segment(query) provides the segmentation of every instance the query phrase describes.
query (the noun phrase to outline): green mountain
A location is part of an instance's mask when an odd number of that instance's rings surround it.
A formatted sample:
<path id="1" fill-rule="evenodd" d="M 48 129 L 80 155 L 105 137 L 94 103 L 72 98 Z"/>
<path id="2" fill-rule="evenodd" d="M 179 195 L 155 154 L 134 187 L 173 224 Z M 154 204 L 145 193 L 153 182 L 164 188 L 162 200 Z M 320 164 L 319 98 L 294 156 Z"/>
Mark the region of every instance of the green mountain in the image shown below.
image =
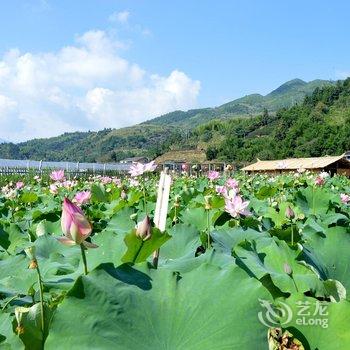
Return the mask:
<path id="1" fill-rule="evenodd" d="M 243 165 L 256 159 L 278 159 L 292 157 L 308 157 L 326 155 L 339 155 L 350 150 L 350 77 L 345 81 L 315 89 L 313 93 L 304 97 L 303 103 L 287 108 L 283 108 L 274 113 L 270 113 L 266 110 L 260 115 L 249 118 L 235 118 L 228 120 L 217 119 L 197 127 L 191 132 L 191 136 L 185 141 L 177 143 L 177 147 L 185 149 L 192 148 L 198 148 L 206 150 L 207 159 L 217 159 L 225 161 L 234 161 Z"/>
<path id="2" fill-rule="evenodd" d="M 311 94 L 315 88 L 336 86 L 334 82 L 323 80 L 315 80 L 307 83 L 297 78 L 282 85 L 267 95 L 252 94 L 235 100 L 218 107 L 198 109 L 186 111 L 175 111 L 135 126 L 119 129 L 107 129 L 97 132 L 80 132 L 68 133 L 55 137 L 44 139 L 36 139 L 16 144 L 10 143 L 0 144 L 0 158 L 44 160 L 57 160 L 99 162 L 118 161 L 126 157 L 139 156 L 146 156 L 153 158 L 171 149 L 201 148 L 210 150 L 215 148 L 217 157 L 228 159 L 231 158 L 218 148 L 218 142 L 225 142 L 226 133 L 217 134 L 214 143 L 211 137 L 212 131 L 207 131 L 216 125 L 220 128 L 225 128 L 227 124 L 231 129 L 231 121 L 234 125 L 249 124 L 254 123 L 256 117 L 264 111 L 269 113 L 269 118 L 273 117 L 280 108 L 289 107 L 302 102 L 305 97 Z M 342 119 L 342 112 L 334 113 L 338 119 Z M 266 125 L 263 132 L 269 132 L 270 125 Z M 258 133 L 262 132 L 253 128 L 252 133 Z"/>
<path id="3" fill-rule="evenodd" d="M 118 161 L 124 158 L 139 155 L 143 155 L 151 157 L 155 156 L 162 152 L 162 147 L 167 147 L 167 144 L 174 141 L 173 136 L 175 132 L 174 128 L 157 125 L 147 127 L 136 125 L 137 126 L 119 129 L 106 129 L 96 132 L 82 132 L 66 133 L 56 137 L 31 140 L 17 144 L 10 143 L 0 144 L 0 158 L 15 159 L 25 159 L 57 161 L 103 162 L 109 162 Z"/>
<path id="4" fill-rule="evenodd" d="M 191 128 L 207 122 L 213 119 L 219 119 L 230 118 L 240 116 L 253 116 L 263 112 L 266 108 L 271 114 L 282 108 L 287 108 L 303 101 L 304 97 L 311 94 L 316 88 L 335 84 L 335 82 L 327 80 L 315 80 L 308 82 L 299 79 L 295 79 L 285 83 L 265 96 L 258 94 L 251 94 L 214 108 L 194 109 L 186 112 L 182 111 L 175 111 L 143 123 L 148 124 L 167 125 L 171 124 L 185 128 Z"/>

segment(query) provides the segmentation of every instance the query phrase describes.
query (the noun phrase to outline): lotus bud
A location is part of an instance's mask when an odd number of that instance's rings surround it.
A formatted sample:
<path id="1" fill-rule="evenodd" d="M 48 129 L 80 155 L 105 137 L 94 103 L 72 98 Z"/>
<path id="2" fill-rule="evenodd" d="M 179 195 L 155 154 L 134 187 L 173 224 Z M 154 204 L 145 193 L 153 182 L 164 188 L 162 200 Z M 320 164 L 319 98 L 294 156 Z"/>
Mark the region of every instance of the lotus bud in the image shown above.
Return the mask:
<path id="1" fill-rule="evenodd" d="M 31 260 L 28 267 L 30 269 L 36 269 L 38 266 L 35 253 L 36 251 L 35 245 L 30 247 L 26 248 L 25 251 L 27 255 Z"/>
<path id="2" fill-rule="evenodd" d="M 175 199 L 174 207 L 179 207 L 180 205 L 180 197 L 181 196 L 177 195 L 176 194 Z"/>
<path id="3" fill-rule="evenodd" d="M 205 204 L 205 209 L 208 210 L 212 209 L 211 201 L 211 197 L 213 196 L 207 195 L 209 196 L 204 196 Z"/>
<path id="4" fill-rule="evenodd" d="M 146 216 L 143 221 L 142 221 L 137 224 L 136 231 L 136 236 L 140 238 L 144 241 L 149 240 L 147 239 L 151 238 L 151 223 L 150 219 L 148 215 L 146 215 Z"/>
<path id="5" fill-rule="evenodd" d="M 16 307 L 15 310 L 15 316 L 17 323 L 16 331 L 18 335 L 23 334 L 24 332 L 24 328 L 22 325 L 22 318 L 24 313 L 28 313 L 30 309 L 31 308 L 21 307 Z"/>
<path id="6" fill-rule="evenodd" d="M 293 219 L 295 216 L 295 214 L 293 210 L 289 205 L 286 209 L 285 214 L 286 218 L 291 219 Z"/>
<path id="7" fill-rule="evenodd" d="M 287 263 L 285 263 L 283 267 L 284 268 L 284 272 L 289 275 L 292 275 L 292 270 L 291 266 Z"/>
<path id="8" fill-rule="evenodd" d="M 96 248 L 96 245 L 86 241 L 87 238 L 91 235 L 92 231 L 92 227 L 90 223 L 85 216 L 81 208 L 71 202 L 68 198 L 64 198 L 62 209 L 61 226 L 64 236 L 57 239 L 64 244 L 69 246 L 72 245 L 78 245 L 82 244 L 89 248 Z"/>

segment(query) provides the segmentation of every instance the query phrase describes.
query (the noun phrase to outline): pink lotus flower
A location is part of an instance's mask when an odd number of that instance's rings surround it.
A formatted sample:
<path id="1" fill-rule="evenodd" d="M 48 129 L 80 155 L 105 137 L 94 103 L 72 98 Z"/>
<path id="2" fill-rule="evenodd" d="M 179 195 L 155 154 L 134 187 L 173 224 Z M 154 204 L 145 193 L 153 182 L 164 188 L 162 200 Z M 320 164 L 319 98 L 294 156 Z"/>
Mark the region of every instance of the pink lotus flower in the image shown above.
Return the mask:
<path id="1" fill-rule="evenodd" d="M 68 199 L 64 198 L 62 209 L 61 226 L 64 236 L 57 239 L 62 243 L 69 246 L 74 245 L 79 245 L 83 244 L 86 248 L 97 248 L 98 246 L 85 240 L 91 235 L 92 231 L 92 227 L 90 223 L 85 216 L 81 208 L 74 204 Z"/>
<path id="2" fill-rule="evenodd" d="M 216 193 L 220 195 L 226 196 L 227 194 L 227 190 L 225 186 L 216 186 Z"/>
<path id="3" fill-rule="evenodd" d="M 325 183 L 325 179 L 323 177 L 319 176 L 315 179 L 315 182 L 314 182 L 316 186 L 321 186 Z"/>
<path id="4" fill-rule="evenodd" d="M 220 177 L 220 173 L 216 171 L 209 171 L 208 174 L 208 179 L 212 181 L 218 179 Z"/>
<path id="5" fill-rule="evenodd" d="M 157 168 L 157 164 L 155 164 L 155 161 L 151 161 L 151 162 L 145 164 L 144 166 L 145 172 L 152 172 Z"/>
<path id="6" fill-rule="evenodd" d="M 147 239 L 151 238 L 151 223 L 150 219 L 147 214 L 143 221 L 139 222 L 136 227 L 136 231 L 135 234 L 144 241 L 149 240 Z"/>
<path id="7" fill-rule="evenodd" d="M 236 191 L 239 187 L 239 185 L 238 181 L 232 178 L 230 178 L 226 181 L 226 185 L 231 188 L 234 189 L 236 189 Z"/>
<path id="8" fill-rule="evenodd" d="M 236 218 L 241 215 L 247 216 L 251 215 L 251 214 L 247 208 L 249 204 L 249 201 L 243 201 L 242 197 L 240 196 L 236 196 L 232 198 L 226 198 L 225 201 L 225 211 L 229 213 L 232 217 Z"/>
<path id="9" fill-rule="evenodd" d="M 50 173 L 50 178 L 54 181 L 63 181 L 65 180 L 64 171 L 65 170 L 58 170 L 56 171 L 52 171 L 51 175 Z"/>
<path id="10" fill-rule="evenodd" d="M 51 195 L 52 194 L 54 194 L 54 195 L 58 193 L 58 188 L 55 184 L 51 184 L 49 187 Z"/>
<path id="11" fill-rule="evenodd" d="M 187 171 L 188 169 L 188 164 L 184 164 L 186 163 L 182 164 L 181 167 L 182 171 Z"/>
<path id="12" fill-rule="evenodd" d="M 154 161 L 152 161 L 146 164 L 138 163 L 136 163 L 132 164 L 129 170 L 129 174 L 134 177 L 139 176 L 146 172 L 152 172 L 156 169 L 157 165 Z"/>
<path id="13" fill-rule="evenodd" d="M 129 174 L 134 177 L 142 175 L 144 172 L 144 165 L 141 163 L 134 163 L 136 164 L 132 164 L 129 170 Z"/>
<path id="14" fill-rule="evenodd" d="M 112 178 L 111 178 L 107 176 L 103 176 L 101 179 L 101 182 L 104 184 L 108 184 L 112 182 Z"/>
<path id="15" fill-rule="evenodd" d="M 346 194 L 342 193 L 340 195 L 341 201 L 342 203 L 347 204 L 348 204 L 348 203 L 350 200 L 350 196 Z"/>
<path id="16" fill-rule="evenodd" d="M 113 183 L 118 187 L 120 187 L 122 183 L 121 180 L 122 179 L 117 178 L 113 178 Z"/>
<path id="17" fill-rule="evenodd" d="M 16 189 L 22 189 L 24 187 L 24 183 L 22 181 L 18 181 L 16 184 Z"/>
<path id="18" fill-rule="evenodd" d="M 82 192 L 77 192 L 74 198 L 74 201 L 81 205 L 85 204 L 89 202 L 91 197 L 91 192 L 89 191 L 80 191 Z"/>

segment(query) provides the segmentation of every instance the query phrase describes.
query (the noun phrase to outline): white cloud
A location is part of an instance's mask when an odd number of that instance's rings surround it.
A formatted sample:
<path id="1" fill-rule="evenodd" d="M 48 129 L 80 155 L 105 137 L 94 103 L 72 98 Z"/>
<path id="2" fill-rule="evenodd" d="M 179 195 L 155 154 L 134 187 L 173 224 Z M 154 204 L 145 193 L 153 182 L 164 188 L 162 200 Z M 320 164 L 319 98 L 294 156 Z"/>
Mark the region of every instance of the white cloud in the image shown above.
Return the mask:
<path id="1" fill-rule="evenodd" d="M 124 43 L 112 38 L 103 31 L 96 30 L 87 32 L 76 38 L 75 45 L 63 47 L 56 52 L 30 53 L 21 53 L 17 48 L 6 52 L 0 60 L 0 138 L 16 141 L 37 137 L 49 137 L 67 131 L 97 129 L 107 127 L 121 127 L 134 124 L 176 109 L 187 109 L 195 107 L 200 88 L 200 81 L 195 81 L 179 70 L 174 70 L 167 77 L 149 73 L 138 65 L 123 58 L 119 52 Z"/>
<path id="2" fill-rule="evenodd" d="M 126 24 L 128 21 L 130 16 L 130 12 L 125 10 L 126 11 L 116 12 L 112 13 L 109 17 L 109 20 L 112 22 L 118 22 L 124 24 Z"/>

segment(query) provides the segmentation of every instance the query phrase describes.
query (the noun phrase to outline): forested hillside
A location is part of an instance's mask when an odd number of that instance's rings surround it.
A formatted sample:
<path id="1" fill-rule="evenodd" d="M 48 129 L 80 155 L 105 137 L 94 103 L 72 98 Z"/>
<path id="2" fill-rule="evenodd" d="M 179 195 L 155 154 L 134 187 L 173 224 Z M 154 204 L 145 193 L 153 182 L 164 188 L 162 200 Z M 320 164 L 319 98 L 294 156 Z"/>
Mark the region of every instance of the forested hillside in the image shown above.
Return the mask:
<path id="1" fill-rule="evenodd" d="M 275 159 L 289 157 L 302 157 L 341 154 L 345 151 L 350 150 L 350 77 L 348 79 L 335 85 L 316 89 L 311 96 L 307 96 L 302 103 L 287 109 L 281 109 L 275 114 L 271 114 L 266 110 L 258 117 L 234 119 L 227 121 L 216 120 L 196 128 L 192 133 L 188 141 L 183 143 L 182 147 L 186 148 L 193 147 L 201 147 L 206 149 L 208 159 L 234 160 L 240 162 L 249 162 L 257 158 L 264 159 Z"/>
<path id="2" fill-rule="evenodd" d="M 143 123 L 148 124 L 167 125 L 172 124 L 186 129 L 190 129 L 214 119 L 224 119 L 236 117 L 249 116 L 254 116 L 262 112 L 266 109 L 271 113 L 275 112 L 281 108 L 286 108 L 303 101 L 304 97 L 311 94 L 315 88 L 325 86 L 334 85 L 334 81 L 324 80 L 314 80 L 310 82 L 306 82 L 300 79 L 294 79 L 283 84 L 265 96 L 258 94 L 251 94 L 214 108 L 207 108 L 190 110 L 186 112 L 182 111 L 175 111 Z"/>
<path id="3" fill-rule="evenodd" d="M 144 155 L 152 158 L 157 156 L 168 149 L 168 145 L 175 141 L 178 137 L 176 131 L 173 127 L 157 126 L 158 125 L 145 127 L 139 125 L 131 127 L 116 130 L 114 129 L 107 129 L 97 132 L 84 132 L 66 133 L 57 137 L 45 139 L 36 139 L 17 144 L 8 143 L 0 145 L 0 158 L 26 159 L 60 161 L 64 160 L 86 162 L 109 162 L 118 161 L 124 158 L 139 155 Z"/>
<path id="4" fill-rule="evenodd" d="M 206 150 L 208 159 L 218 159 L 243 162 L 257 158 L 266 159 L 289 156 L 302 156 L 340 153 L 349 148 L 349 126 L 350 104 L 348 81 L 335 83 L 329 81 L 317 80 L 307 83 L 299 79 L 295 79 L 284 84 L 267 95 L 252 94 L 218 107 L 192 110 L 186 112 L 176 111 L 139 125 L 121 129 L 107 129 L 97 132 L 84 132 L 66 133 L 60 136 L 46 139 L 37 139 L 17 144 L 8 143 L 0 145 L 0 158 L 45 160 L 98 161 L 103 162 L 118 161 L 126 157 L 143 156 L 154 158 L 171 149 L 189 149 L 200 148 Z"/>

